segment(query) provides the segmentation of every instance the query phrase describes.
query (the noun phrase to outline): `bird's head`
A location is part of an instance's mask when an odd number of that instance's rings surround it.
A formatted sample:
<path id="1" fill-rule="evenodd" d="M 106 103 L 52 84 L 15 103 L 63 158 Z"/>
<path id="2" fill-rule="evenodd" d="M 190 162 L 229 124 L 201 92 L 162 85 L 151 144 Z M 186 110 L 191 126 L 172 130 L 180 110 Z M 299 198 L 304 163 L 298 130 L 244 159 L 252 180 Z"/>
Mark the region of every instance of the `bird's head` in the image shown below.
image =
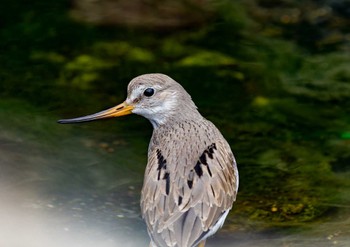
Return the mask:
<path id="1" fill-rule="evenodd" d="M 183 118 L 195 117 L 198 113 L 197 109 L 190 96 L 181 85 L 168 76 L 163 74 L 145 74 L 135 78 L 128 84 L 128 92 L 126 100 L 122 103 L 109 109 L 87 116 L 76 118 L 59 120 L 58 123 L 78 123 L 127 115 L 133 113 L 143 116 L 149 120 L 155 128 L 160 125 L 164 124 L 171 119 L 175 119 L 179 120 Z"/>

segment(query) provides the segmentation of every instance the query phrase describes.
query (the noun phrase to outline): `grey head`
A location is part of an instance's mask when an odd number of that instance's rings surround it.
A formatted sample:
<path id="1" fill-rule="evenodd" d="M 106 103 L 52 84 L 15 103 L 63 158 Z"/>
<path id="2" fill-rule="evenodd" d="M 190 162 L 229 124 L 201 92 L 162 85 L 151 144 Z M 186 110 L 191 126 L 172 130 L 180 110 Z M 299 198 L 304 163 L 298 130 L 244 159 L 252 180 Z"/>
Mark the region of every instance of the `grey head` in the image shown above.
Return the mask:
<path id="1" fill-rule="evenodd" d="M 181 85 L 167 75 L 158 73 L 152 74 L 145 74 L 137 77 L 130 81 L 128 87 L 126 100 L 122 103 L 109 109 L 87 116 L 76 118 L 59 120 L 58 123 L 77 123 L 90 121 L 113 117 L 117 117 L 133 113 L 140 115 L 150 120 L 154 128 L 170 123 L 174 121 L 178 121 L 190 119 L 194 120 L 202 117 L 201 116 L 191 98 L 191 97 Z"/>
<path id="2" fill-rule="evenodd" d="M 135 78 L 128 84 L 128 95 L 126 100 L 126 104 L 131 105 L 135 108 L 131 111 L 148 119 L 149 119 L 153 126 L 156 127 L 168 123 L 171 121 L 197 117 L 199 113 L 198 113 L 197 109 L 190 96 L 181 85 L 167 75 L 161 74 L 145 74 Z"/>

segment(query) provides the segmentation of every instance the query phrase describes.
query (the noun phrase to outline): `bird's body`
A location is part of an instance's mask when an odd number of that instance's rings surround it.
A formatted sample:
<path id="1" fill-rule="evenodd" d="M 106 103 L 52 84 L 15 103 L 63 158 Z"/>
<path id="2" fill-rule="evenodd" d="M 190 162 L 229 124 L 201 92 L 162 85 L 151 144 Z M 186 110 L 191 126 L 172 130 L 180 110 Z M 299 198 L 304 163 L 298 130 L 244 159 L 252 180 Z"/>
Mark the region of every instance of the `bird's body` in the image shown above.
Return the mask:
<path id="1" fill-rule="evenodd" d="M 214 125 L 203 118 L 178 122 L 155 129 L 150 143 L 148 163 L 146 168 L 142 192 L 141 203 L 142 214 L 146 221 L 154 246 L 194 246 L 204 238 L 212 234 L 217 223 L 221 225 L 220 219 L 231 207 L 236 195 L 236 185 L 235 170 L 233 169 L 234 159 L 228 145 Z"/>
<path id="2" fill-rule="evenodd" d="M 148 162 L 145 172 L 141 198 L 141 209 L 142 215 L 147 225 L 152 247 L 193 247 L 205 242 L 206 238 L 215 233 L 222 225 L 236 198 L 238 187 L 238 173 L 235 160 L 229 145 L 218 130 L 212 123 L 201 116 L 191 98 L 182 86 L 166 75 L 160 74 L 148 74 L 137 77 L 131 81 L 128 87 L 128 96 L 125 102 L 106 111 L 85 117 L 60 121 L 63 123 L 80 122 L 135 113 L 143 116 L 149 119 L 154 128 L 148 151 Z"/>

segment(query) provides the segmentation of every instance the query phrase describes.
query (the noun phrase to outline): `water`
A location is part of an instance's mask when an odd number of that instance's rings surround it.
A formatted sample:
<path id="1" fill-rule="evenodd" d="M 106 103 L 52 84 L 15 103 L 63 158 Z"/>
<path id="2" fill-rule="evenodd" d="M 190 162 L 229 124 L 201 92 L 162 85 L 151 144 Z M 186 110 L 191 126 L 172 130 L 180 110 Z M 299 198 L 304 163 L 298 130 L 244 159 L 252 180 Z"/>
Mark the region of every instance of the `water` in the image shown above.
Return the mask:
<path id="1" fill-rule="evenodd" d="M 14 113 L 0 124 L 0 172 L 0 199 L 0 246 L 53 247 L 65 246 L 70 247 L 89 246 L 109 247 L 124 246 L 128 247 L 147 246 L 149 241 L 145 225 L 141 218 L 139 208 L 139 199 L 142 180 L 142 171 L 129 164 L 137 163 L 136 167 L 143 166 L 145 150 L 134 150 L 128 141 L 136 137 L 132 134 L 121 136 L 117 133 L 102 132 L 84 127 L 69 127 L 56 124 L 53 117 L 44 112 L 36 113 L 22 113 L 18 114 Z M 241 216 L 236 221 L 233 215 L 222 230 L 207 242 L 207 246 L 227 247 L 231 246 L 240 247 L 256 246 L 260 247 L 335 246 L 350 246 L 350 209 L 345 206 L 337 213 L 313 223 L 301 223 L 297 226 L 287 228 L 269 227 L 261 227 L 260 222 L 251 222 Z M 30 115 L 37 123 L 36 127 L 29 125 L 27 119 Z"/>
<path id="2" fill-rule="evenodd" d="M 106 134 L 84 131 L 87 136 L 81 137 L 71 135 L 65 131 L 55 128 L 57 124 L 53 121 L 40 116 L 35 117 L 40 120 L 39 126 L 53 128 L 59 133 L 44 131 L 37 135 L 35 127 L 28 125 L 25 130 L 12 126 L 17 125 L 15 120 L 18 116 L 12 116 L 7 122 L 2 122 L 0 130 L 0 155 L 1 159 L 0 168 L 0 202 L 0 246 L 54 246 L 107 246 L 147 246 L 148 238 L 145 226 L 140 216 L 138 199 L 141 182 L 141 178 L 137 178 L 131 168 L 127 173 L 121 166 L 114 169 L 109 156 L 114 152 L 108 143 L 96 143 L 88 138 L 95 137 L 105 139 Z M 114 141 L 114 146 L 123 145 Z M 19 117 L 25 122 L 25 118 Z"/>
<path id="3" fill-rule="evenodd" d="M 191 26 L 166 30 L 137 28 L 130 26 L 93 25 L 75 20 L 71 14 L 85 2 L 84 10 L 92 16 L 98 14 L 92 1 L 76 0 L 73 6 L 62 0 L 49 1 L 39 0 L 34 4 L 18 1 L 5 1 L 2 7 L 0 38 L 0 166 L 0 247 L 88 246 L 147 246 L 149 241 L 145 225 L 140 217 L 139 200 L 151 126 L 146 120 L 135 116 L 103 122 L 72 126 L 56 125 L 56 119 L 93 113 L 121 102 L 125 97 L 127 83 L 134 77 L 144 73 L 161 72 L 170 75 L 185 87 L 202 113 L 216 124 L 230 143 L 238 161 L 241 181 L 238 199 L 222 230 L 208 241 L 208 246 L 349 246 L 350 165 L 350 57 L 348 1 L 269 1 L 191 1 L 194 5 L 213 2 L 216 7 L 207 9 L 210 18 Z M 140 7 L 124 9 L 124 1 L 114 1 L 126 16 L 142 17 L 142 24 L 150 24 L 148 20 L 163 20 L 165 11 L 171 14 L 182 13 L 182 3 L 193 13 L 193 6 L 184 1 L 178 6 L 165 0 L 165 8 L 153 8 L 157 1 L 150 5 L 138 0 Z M 113 8 L 99 1 L 100 14 L 109 13 Z M 180 15 L 184 21 L 197 15 Z"/>

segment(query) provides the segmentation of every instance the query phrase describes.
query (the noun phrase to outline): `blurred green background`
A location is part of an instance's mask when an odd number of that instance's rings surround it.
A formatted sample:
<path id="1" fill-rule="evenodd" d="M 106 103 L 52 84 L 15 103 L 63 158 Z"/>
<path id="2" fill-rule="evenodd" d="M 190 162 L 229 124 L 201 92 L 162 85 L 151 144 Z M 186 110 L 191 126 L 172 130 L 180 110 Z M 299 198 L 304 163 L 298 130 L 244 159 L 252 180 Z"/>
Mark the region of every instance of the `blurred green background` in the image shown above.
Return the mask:
<path id="1" fill-rule="evenodd" d="M 327 221 L 342 212 L 349 211 L 350 187 L 350 2 L 345 0 L 333 1 L 262 0 L 234 1 L 223 0 L 145 1 L 107 1 L 66 0 L 48 1 L 3 0 L 0 12 L 0 130 L 3 154 L 1 180 L 14 184 L 30 181 L 47 195 L 67 195 L 95 191 L 98 195 L 115 192 L 125 185 L 132 189 L 137 202 L 146 160 L 147 148 L 152 129 L 148 121 L 136 116 L 76 126 L 62 126 L 55 123 L 57 119 L 86 115 L 120 103 L 126 97 L 126 86 L 132 78 L 144 73 L 158 72 L 167 74 L 182 84 L 191 95 L 202 114 L 216 124 L 231 145 L 236 157 L 240 173 L 240 189 L 238 197 L 225 229 L 232 230 L 252 224 L 262 226 L 301 226 L 308 222 Z M 22 151 L 12 149 L 20 146 Z"/>

